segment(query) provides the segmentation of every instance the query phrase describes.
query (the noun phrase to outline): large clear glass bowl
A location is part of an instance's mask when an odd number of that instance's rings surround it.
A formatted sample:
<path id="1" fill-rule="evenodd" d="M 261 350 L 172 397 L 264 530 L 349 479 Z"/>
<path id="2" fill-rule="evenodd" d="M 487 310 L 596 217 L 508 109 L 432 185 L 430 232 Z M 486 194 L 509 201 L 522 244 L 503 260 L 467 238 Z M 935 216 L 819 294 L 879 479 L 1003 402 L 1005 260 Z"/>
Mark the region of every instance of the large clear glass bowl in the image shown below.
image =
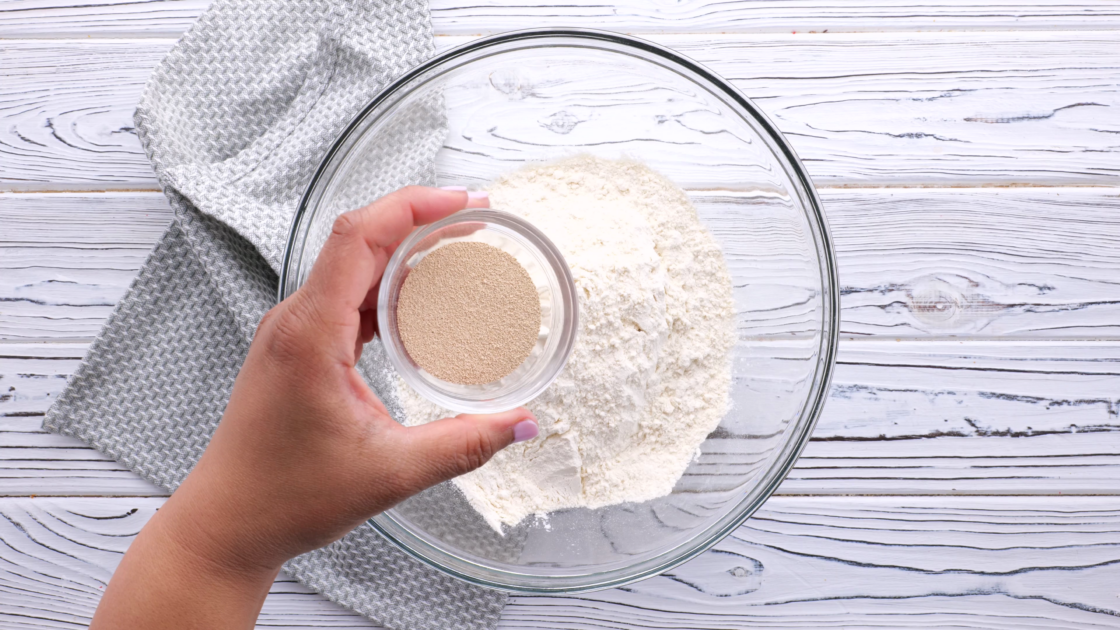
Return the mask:
<path id="1" fill-rule="evenodd" d="M 621 585 L 664 571 L 706 550 L 748 518 L 780 484 L 807 441 L 826 398 L 836 348 L 838 301 L 835 261 L 824 216 L 809 178 L 786 140 L 753 103 L 713 72 L 670 50 L 629 36 L 585 30 L 532 30 L 484 38 L 446 52 L 408 73 L 370 103 L 342 134 L 315 175 L 294 222 L 281 281 L 281 299 L 303 284 L 336 216 L 407 184 L 483 187 L 496 177 L 527 164 L 580 153 L 640 159 L 685 189 L 724 252 L 733 278 L 738 336 L 733 359 L 732 406 L 670 495 L 646 503 L 554 512 L 546 521 L 530 518 L 501 535 L 489 528 L 450 483 L 435 487 L 370 520 L 373 527 L 408 553 L 450 574 L 475 583 L 517 592 L 577 592 Z M 395 379 L 376 340 L 363 355 L 363 374 L 395 412 Z"/>

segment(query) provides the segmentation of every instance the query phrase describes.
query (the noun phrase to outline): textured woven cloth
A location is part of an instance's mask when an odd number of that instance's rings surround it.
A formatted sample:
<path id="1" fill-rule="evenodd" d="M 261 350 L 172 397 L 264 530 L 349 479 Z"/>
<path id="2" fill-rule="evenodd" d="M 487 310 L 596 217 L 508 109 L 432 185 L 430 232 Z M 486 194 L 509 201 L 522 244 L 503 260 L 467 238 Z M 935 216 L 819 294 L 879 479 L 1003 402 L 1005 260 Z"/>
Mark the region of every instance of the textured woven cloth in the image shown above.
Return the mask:
<path id="1" fill-rule="evenodd" d="M 154 71 L 135 114 L 136 128 L 174 212 L 174 219 L 44 422 L 50 430 L 81 438 L 166 490 L 174 490 L 197 462 L 217 425 L 258 322 L 275 301 L 277 280 L 288 230 L 300 198 L 321 158 L 352 117 L 396 76 L 434 53 L 425 0 L 217 0 Z M 493 628 L 506 601 L 503 594 L 463 584 L 412 559 L 364 525 L 338 542 L 290 561 L 284 569 L 306 585 L 388 627 L 404 629 Z M 417 129 L 428 148 L 440 129 Z"/>

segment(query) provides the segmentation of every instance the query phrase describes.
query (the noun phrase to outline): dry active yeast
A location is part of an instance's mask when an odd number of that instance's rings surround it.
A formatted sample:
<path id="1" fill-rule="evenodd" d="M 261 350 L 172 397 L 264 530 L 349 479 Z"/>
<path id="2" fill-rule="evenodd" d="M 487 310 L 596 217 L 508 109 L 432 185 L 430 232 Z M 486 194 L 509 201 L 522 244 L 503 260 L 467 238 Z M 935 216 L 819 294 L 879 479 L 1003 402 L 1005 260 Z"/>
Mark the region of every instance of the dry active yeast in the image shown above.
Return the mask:
<path id="1" fill-rule="evenodd" d="M 409 273 L 400 290 L 397 309 L 397 325 L 402 342 L 412 361 L 439 379 L 465 385 L 479 385 L 499 380 L 514 371 L 530 354 L 537 340 L 541 322 L 541 305 L 536 287 L 528 273 L 512 255 L 488 244 L 477 242 L 456 242 L 427 254 Z"/>

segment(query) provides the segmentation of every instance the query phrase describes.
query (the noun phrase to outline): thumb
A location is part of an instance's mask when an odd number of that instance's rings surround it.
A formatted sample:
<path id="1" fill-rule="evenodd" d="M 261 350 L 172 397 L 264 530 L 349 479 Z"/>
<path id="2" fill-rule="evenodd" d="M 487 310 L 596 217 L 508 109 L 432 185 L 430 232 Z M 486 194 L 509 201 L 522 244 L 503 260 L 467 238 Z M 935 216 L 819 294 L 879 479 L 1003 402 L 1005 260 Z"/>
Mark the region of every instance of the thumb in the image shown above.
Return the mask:
<path id="1" fill-rule="evenodd" d="M 539 430 L 536 420 L 528 410 L 522 407 L 496 414 L 484 415 L 465 414 L 405 429 L 404 460 L 398 470 L 401 482 L 405 487 L 400 489 L 410 495 L 481 467 L 499 451 L 513 443 L 537 437 Z"/>

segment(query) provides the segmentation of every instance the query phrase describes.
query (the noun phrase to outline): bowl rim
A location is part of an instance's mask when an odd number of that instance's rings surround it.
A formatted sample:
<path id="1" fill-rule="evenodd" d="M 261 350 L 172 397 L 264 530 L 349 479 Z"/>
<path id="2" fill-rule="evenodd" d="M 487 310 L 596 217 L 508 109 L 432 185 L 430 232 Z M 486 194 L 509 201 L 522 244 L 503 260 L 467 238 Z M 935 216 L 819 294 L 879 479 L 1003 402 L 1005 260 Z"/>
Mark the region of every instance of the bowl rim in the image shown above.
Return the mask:
<path id="1" fill-rule="evenodd" d="M 583 39 L 628 47 L 658 57 L 697 75 L 751 116 L 787 161 L 792 172 L 788 173 L 811 210 L 806 216 L 817 251 L 822 281 L 822 307 L 820 353 L 811 396 L 803 408 L 802 417 L 809 417 L 786 443 L 775 467 L 765 473 L 760 493 L 751 501 L 747 496 L 726 514 L 735 516 L 704 532 L 702 536 L 678 545 L 636 565 L 640 570 L 615 569 L 573 577 L 538 576 L 494 569 L 460 558 L 464 562 L 490 571 L 535 580 L 533 585 L 516 584 L 467 573 L 444 564 L 421 551 L 420 547 L 431 547 L 437 554 L 448 555 L 446 551 L 433 547 L 415 535 L 416 546 L 391 532 L 389 524 L 408 532 L 386 511 L 366 521 L 383 537 L 410 556 L 442 572 L 470 583 L 512 593 L 538 594 L 579 593 L 618 587 L 652 577 L 678 566 L 708 550 L 740 526 L 765 503 L 790 472 L 810 438 L 828 398 L 839 339 L 839 283 L 834 249 L 828 225 L 819 197 L 803 164 L 789 143 L 769 118 L 737 88 L 701 64 L 667 47 L 629 35 L 603 30 L 579 28 L 533 28 L 506 32 L 479 38 L 437 54 L 403 74 L 374 97 L 351 121 L 327 151 L 307 186 L 292 221 L 279 278 L 277 301 L 283 300 L 292 269 L 295 240 L 307 212 L 309 203 L 322 177 L 335 157 L 370 113 L 395 96 L 416 78 L 458 57 L 501 44 L 541 39 Z"/>

